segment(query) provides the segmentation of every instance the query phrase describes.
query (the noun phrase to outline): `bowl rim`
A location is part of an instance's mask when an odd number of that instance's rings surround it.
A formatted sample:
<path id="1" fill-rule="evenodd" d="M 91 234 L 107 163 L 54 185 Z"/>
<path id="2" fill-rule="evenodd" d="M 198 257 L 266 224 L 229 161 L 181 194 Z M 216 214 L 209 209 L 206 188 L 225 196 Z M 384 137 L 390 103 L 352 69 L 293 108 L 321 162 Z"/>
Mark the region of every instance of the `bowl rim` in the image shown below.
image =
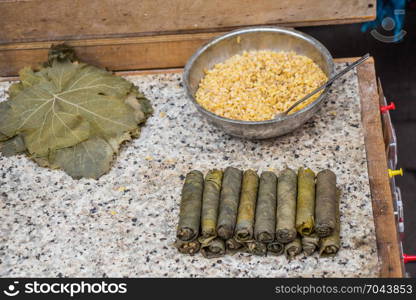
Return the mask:
<path id="1" fill-rule="evenodd" d="M 312 109 L 317 105 L 322 102 L 331 87 L 329 85 L 314 102 L 295 112 L 278 119 L 274 119 L 259 121 L 251 121 L 231 119 L 216 114 L 206 109 L 197 102 L 194 96 L 190 91 L 189 82 L 189 74 L 194 63 L 202 53 L 203 53 L 209 48 L 223 40 L 248 33 L 259 32 L 272 32 L 288 34 L 304 40 L 317 48 L 324 56 L 329 65 L 330 73 L 329 77 L 334 75 L 334 60 L 328 49 L 320 42 L 318 40 L 307 34 L 294 29 L 276 26 L 252 26 L 238 29 L 228 32 L 212 39 L 198 49 L 190 58 L 184 67 L 183 80 L 187 95 L 192 101 L 198 110 L 203 112 L 213 118 L 222 121 L 230 123 L 246 125 L 258 125 L 275 123 L 295 118 Z"/>

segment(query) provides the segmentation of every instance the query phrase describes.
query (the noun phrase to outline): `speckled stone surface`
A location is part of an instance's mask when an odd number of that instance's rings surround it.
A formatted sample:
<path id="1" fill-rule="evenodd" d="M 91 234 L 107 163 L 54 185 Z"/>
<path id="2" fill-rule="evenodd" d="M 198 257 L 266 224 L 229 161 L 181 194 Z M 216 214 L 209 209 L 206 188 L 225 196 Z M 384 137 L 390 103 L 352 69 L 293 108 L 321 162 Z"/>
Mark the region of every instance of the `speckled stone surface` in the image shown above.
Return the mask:
<path id="1" fill-rule="evenodd" d="M 24 156 L 0 158 L 0 276 L 54 276 L 205 277 L 344 277 L 377 276 L 379 270 L 365 151 L 360 114 L 360 105 L 356 75 L 351 73 L 333 86 L 327 102 L 316 116 L 295 132 L 280 138 L 261 141 L 249 141 L 231 137 L 213 127 L 200 117 L 187 99 L 181 81 L 181 74 L 169 74 L 138 76 L 128 78 L 141 88 L 154 105 L 155 112 L 144 127 L 140 138 L 124 145 L 110 172 L 98 180 L 74 180 L 63 172 L 41 168 Z M 279 171 L 287 165 L 293 168 L 308 166 L 317 172 L 324 168 L 331 168 L 338 175 L 338 185 L 342 189 L 341 208 L 341 223 L 342 247 L 338 255 L 332 258 L 306 257 L 302 254 L 290 262 L 284 257 L 259 257 L 243 254 L 208 260 L 199 254 L 192 257 L 180 254 L 172 246 L 175 236 L 181 189 L 185 174 L 193 168 L 206 172 L 209 168 L 233 166 L 245 169 L 272 170 Z M 0 99 L 5 100 L 9 82 L 0 84 Z"/>

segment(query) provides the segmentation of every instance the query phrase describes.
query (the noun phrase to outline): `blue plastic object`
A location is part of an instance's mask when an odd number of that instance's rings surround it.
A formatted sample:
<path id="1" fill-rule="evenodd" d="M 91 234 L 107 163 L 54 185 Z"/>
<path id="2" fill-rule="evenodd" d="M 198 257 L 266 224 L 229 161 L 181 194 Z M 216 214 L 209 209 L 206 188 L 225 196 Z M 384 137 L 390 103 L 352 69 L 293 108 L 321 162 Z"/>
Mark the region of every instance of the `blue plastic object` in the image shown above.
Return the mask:
<path id="1" fill-rule="evenodd" d="M 406 4 L 409 0 L 377 0 L 377 16 L 376 20 L 364 23 L 361 28 L 362 33 L 372 29 L 373 36 L 378 39 L 382 40 L 384 42 L 397 42 L 401 40 L 404 36 L 406 32 L 403 30 L 405 13 Z M 384 30 L 388 31 L 392 31 L 392 34 L 388 36 L 383 35 L 377 32 L 376 28 L 380 26 L 381 25 Z"/>

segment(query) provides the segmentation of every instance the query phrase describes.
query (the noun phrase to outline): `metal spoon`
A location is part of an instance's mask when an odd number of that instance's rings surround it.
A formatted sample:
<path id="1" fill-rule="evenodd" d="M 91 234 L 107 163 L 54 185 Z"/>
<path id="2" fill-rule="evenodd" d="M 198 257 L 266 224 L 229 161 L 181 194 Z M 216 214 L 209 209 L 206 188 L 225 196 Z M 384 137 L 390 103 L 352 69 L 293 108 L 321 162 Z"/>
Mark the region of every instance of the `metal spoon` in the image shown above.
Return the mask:
<path id="1" fill-rule="evenodd" d="M 371 56 L 368 53 L 350 65 L 348 66 L 338 73 L 331 78 L 322 85 L 314 90 L 313 91 L 294 103 L 294 104 L 285 111 L 281 113 L 279 113 L 275 115 L 275 119 L 279 119 L 284 117 L 285 116 L 292 110 L 301 103 L 308 99 L 315 94 L 329 86 L 336 80 L 354 68 L 362 63 Z"/>

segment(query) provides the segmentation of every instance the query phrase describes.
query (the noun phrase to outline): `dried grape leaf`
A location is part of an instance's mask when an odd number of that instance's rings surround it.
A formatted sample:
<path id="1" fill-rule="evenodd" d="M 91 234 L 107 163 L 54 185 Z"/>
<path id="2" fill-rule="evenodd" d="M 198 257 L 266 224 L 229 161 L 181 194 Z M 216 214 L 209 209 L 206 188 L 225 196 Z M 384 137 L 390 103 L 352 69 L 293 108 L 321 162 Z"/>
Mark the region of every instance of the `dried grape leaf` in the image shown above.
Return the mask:
<path id="1" fill-rule="evenodd" d="M 0 102 L 0 141 L 4 141 L 14 136 L 14 132 L 10 132 L 6 130 L 6 128 L 10 126 L 11 127 L 18 126 L 18 120 L 12 117 L 12 113 L 10 104 L 10 101 L 6 101 L 4 102 Z M 5 130 L 2 130 L 3 127 Z"/>
<path id="2" fill-rule="evenodd" d="M 16 136 L 10 139 L 9 139 L 0 145 L 0 149 L 2 154 L 7 157 L 22 153 L 26 151 L 26 147 L 23 140 L 20 136 Z"/>
<path id="3" fill-rule="evenodd" d="M 84 177 L 93 178 L 97 178 L 105 173 L 110 167 L 115 152 L 111 145 L 101 138 L 95 137 L 71 147 L 57 150 L 53 162 L 74 178 L 78 179 Z"/>
<path id="4" fill-rule="evenodd" d="M 145 121 L 152 112 L 151 104 L 138 90 L 132 83 L 107 71 L 82 63 L 70 61 L 74 54 L 67 47 L 57 49 L 53 48 L 46 67 L 36 71 L 26 67 L 19 72 L 20 82 L 12 85 L 9 90 L 9 100 L 0 104 L 0 142 L 16 136 L 24 140 L 24 147 L 30 156 L 42 166 L 59 167 L 75 178 L 88 177 L 97 178 L 108 171 L 114 156 L 118 151 L 120 143 L 139 135 L 140 129 L 139 124 Z"/>
<path id="5" fill-rule="evenodd" d="M 9 139 L 9 137 L 1 133 L 0 134 L 0 142 L 5 141 Z"/>
<path id="6" fill-rule="evenodd" d="M 131 135 L 129 133 L 125 133 L 119 136 L 105 140 L 101 138 L 95 138 L 87 140 L 74 146 L 57 150 L 53 155 L 50 155 L 49 160 L 45 160 L 50 168 L 60 168 L 74 178 L 78 179 L 83 177 L 94 178 L 98 178 L 107 172 L 110 167 L 114 157 L 118 152 L 119 148 L 122 143 L 131 139 Z M 45 163 L 45 161 L 39 161 Z"/>
<path id="7" fill-rule="evenodd" d="M 135 121 L 139 124 L 145 121 L 146 120 L 148 115 L 152 113 L 153 110 L 151 106 L 149 101 L 145 98 L 143 94 L 136 89 L 136 90 L 132 91 L 125 101 L 126 104 L 133 108 L 134 112 Z"/>

